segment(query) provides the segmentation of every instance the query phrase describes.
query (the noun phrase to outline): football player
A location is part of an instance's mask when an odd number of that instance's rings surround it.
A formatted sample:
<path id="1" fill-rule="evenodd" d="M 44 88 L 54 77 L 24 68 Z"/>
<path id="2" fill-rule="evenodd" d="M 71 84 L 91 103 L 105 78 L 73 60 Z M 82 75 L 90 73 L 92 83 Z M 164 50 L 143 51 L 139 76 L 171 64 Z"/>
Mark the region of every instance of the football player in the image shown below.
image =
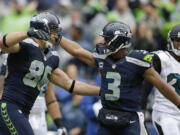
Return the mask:
<path id="1" fill-rule="evenodd" d="M 153 65 L 155 69 L 160 75 L 162 79 L 170 85 L 172 86 L 173 90 L 179 94 L 180 94 L 180 24 L 178 24 L 171 29 L 168 34 L 168 43 L 167 50 L 165 51 L 159 51 L 153 52 Z M 180 112 L 177 107 L 173 104 L 155 88 L 155 96 L 152 115 L 153 124 L 157 131 L 160 135 L 180 135 Z M 152 85 L 151 85 L 147 82 L 145 82 L 143 86 L 144 89 L 143 94 L 143 102 L 141 103 L 145 104 L 146 99 L 153 87 Z M 143 105 L 143 110 L 145 109 L 145 105 Z M 145 87 L 148 86 L 150 87 Z"/>
<path id="2" fill-rule="evenodd" d="M 99 95 L 100 88 L 95 86 L 90 85 L 77 81 L 70 79 L 63 71 L 59 69 L 59 58 L 56 51 L 50 49 L 52 42 L 56 41 L 57 33 L 61 30 L 60 26 L 60 22 L 57 16 L 49 12 L 43 12 L 36 15 L 31 19 L 30 24 L 30 30 L 22 32 L 15 32 L 4 35 L 2 39 L 0 39 L 0 46 L 3 52 L 9 53 L 7 61 L 8 73 L 5 83 L 3 95 L 0 101 L 0 131 L 4 135 L 34 135 L 33 131 L 28 120 L 29 114 L 32 107 L 36 99 L 40 92 L 43 92 L 47 89 L 44 89 L 48 82 L 48 79 L 53 83 L 65 89 L 70 92 L 75 94 L 88 95 Z"/>
<path id="3" fill-rule="evenodd" d="M 47 102 L 47 107 L 48 111 L 52 117 L 58 129 L 57 132 L 58 134 L 56 135 L 62 135 L 62 133 L 65 135 L 67 135 L 67 133 L 66 129 L 63 124 L 60 111 L 59 109 L 59 105 L 57 101 L 53 91 L 53 87 L 52 83 L 49 82 L 47 86 L 47 92 L 46 90 L 45 94 L 41 92 L 37 98 L 31 110 L 29 118 L 29 121 L 33 129 L 34 134 L 37 135 L 44 134 L 42 135 L 47 135 L 47 126 L 45 118 L 46 104 Z M 0 55 L 0 60 L 2 64 L 0 64 L 1 65 L 0 76 L 0 100 L 3 93 L 4 83 L 6 71 L 7 57 L 9 55 L 1 52 Z"/>
<path id="4" fill-rule="evenodd" d="M 129 51 L 132 35 L 129 26 L 121 22 L 109 22 L 103 29 L 100 35 L 103 42 L 96 47 L 96 51 L 94 55 L 90 52 L 82 48 L 79 44 L 75 42 L 65 38 L 60 35 L 59 40 L 60 45 L 68 52 L 86 63 L 91 66 L 97 66 L 100 71 L 102 80 L 100 93 L 102 105 L 103 107 L 100 111 L 98 117 L 100 123 L 100 127 L 98 133 L 100 135 L 146 135 L 147 133 L 143 125 L 144 117 L 141 111 L 141 86 L 144 77 L 146 79 L 159 89 L 160 92 L 170 100 L 178 107 L 179 106 L 180 98 L 174 90 L 166 83 L 162 80 L 158 74 L 151 65 L 152 60 L 152 56 L 148 52 L 135 50 L 133 51 Z"/>

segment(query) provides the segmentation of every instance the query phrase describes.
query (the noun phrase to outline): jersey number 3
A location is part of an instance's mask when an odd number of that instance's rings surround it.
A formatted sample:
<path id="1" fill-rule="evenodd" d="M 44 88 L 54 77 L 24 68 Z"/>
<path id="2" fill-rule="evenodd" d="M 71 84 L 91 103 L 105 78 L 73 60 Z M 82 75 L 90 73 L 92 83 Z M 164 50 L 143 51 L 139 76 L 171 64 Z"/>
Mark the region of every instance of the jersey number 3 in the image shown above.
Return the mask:
<path id="1" fill-rule="evenodd" d="M 112 91 L 112 94 L 105 94 L 105 100 L 114 101 L 115 101 L 119 100 L 120 96 L 120 88 L 119 88 L 121 81 L 121 77 L 119 73 L 115 72 L 107 72 L 106 77 L 106 79 L 113 79 L 113 82 L 112 83 L 108 83 L 108 90 Z"/>
<path id="2" fill-rule="evenodd" d="M 52 70 L 53 69 L 49 66 L 44 67 L 44 66 L 43 62 L 37 60 L 33 60 L 35 61 L 31 61 L 33 62 L 31 63 L 29 71 L 31 72 L 27 73 L 23 79 L 24 84 L 27 86 L 29 86 L 33 88 L 37 87 L 39 91 L 40 90 L 41 92 L 41 89 L 44 85 L 45 84 L 48 82 L 47 76 L 49 75 L 47 74 L 50 74 Z"/>

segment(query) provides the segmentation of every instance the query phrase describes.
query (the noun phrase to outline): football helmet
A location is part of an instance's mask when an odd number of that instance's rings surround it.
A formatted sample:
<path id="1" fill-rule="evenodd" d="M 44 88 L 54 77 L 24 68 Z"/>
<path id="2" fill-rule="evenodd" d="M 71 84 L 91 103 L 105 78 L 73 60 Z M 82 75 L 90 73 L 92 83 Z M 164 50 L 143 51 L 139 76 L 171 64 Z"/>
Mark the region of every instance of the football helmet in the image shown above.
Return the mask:
<path id="1" fill-rule="evenodd" d="M 38 14 L 37 14 L 34 16 L 32 18 L 30 22 L 30 27 L 32 28 L 44 30 L 44 31 L 49 33 L 54 32 L 60 32 L 62 28 L 60 26 L 60 20 L 55 14 L 48 12 L 43 12 Z"/>
<path id="2" fill-rule="evenodd" d="M 118 21 L 115 22 L 111 22 L 106 25 L 105 26 L 100 34 L 100 36 L 104 37 L 105 41 L 105 51 L 107 55 L 110 55 L 115 53 L 119 50 L 125 48 L 129 48 L 131 45 L 130 41 L 132 37 L 132 34 L 130 29 L 129 26 L 124 23 L 120 22 L 116 22 Z"/>
<path id="3" fill-rule="evenodd" d="M 50 34 L 52 33 L 56 33 L 58 36 L 58 33 L 63 29 L 60 26 L 60 19 L 54 14 L 50 12 L 44 12 L 37 14 L 35 16 L 34 15 L 30 21 L 30 28 L 33 28 L 38 30 L 39 29 L 44 31 Z M 44 44 L 45 42 L 47 48 L 53 47 L 52 46 L 52 44 L 48 41 L 44 41 Z"/>
<path id="4" fill-rule="evenodd" d="M 167 48 L 170 52 L 171 51 L 178 56 L 180 56 L 180 47 L 176 49 L 175 47 L 174 49 L 174 46 L 173 41 L 177 41 L 180 42 L 180 24 L 179 24 L 175 26 L 169 31 L 168 36 L 168 43 Z"/>

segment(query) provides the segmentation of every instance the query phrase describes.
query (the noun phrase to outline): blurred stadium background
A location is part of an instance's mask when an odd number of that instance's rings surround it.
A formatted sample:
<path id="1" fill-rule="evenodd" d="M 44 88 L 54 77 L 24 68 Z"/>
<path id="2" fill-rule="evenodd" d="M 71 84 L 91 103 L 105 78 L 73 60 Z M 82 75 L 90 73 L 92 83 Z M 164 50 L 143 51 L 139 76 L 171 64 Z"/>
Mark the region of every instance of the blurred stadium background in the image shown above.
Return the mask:
<path id="1" fill-rule="evenodd" d="M 96 37 L 107 22 L 112 21 L 121 21 L 129 25 L 133 33 L 132 49 L 143 49 L 148 51 L 163 50 L 166 48 L 167 40 L 167 34 L 170 28 L 180 22 L 180 0 L 0 0 L 0 34 L 2 35 L 10 32 L 17 31 L 28 30 L 31 17 L 35 14 L 47 10 L 51 10 L 57 14 L 60 18 L 63 29 L 62 34 L 67 37 L 74 40 L 82 45 L 82 47 L 92 52 L 95 46 L 94 44 Z M 73 96 L 67 93 L 57 86 L 54 90 L 60 104 L 61 110 L 64 120 L 65 125 L 68 130 L 70 135 L 86 135 L 87 123 L 89 118 L 80 108 L 82 96 Z M 96 83 L 97 74 L 97 70 L 89 67 L 67 53 L 61 48 L 56 46 L 60 57 L 61 63 L 60 67 L 66 71 L 71 77 L 93 84 Z M 148 99 L 148 101 L 145 119 L 147 128 L 150 135 L 157 135 L 151 123 L 151 115 L 153 100 L 153 91 Z M 48 112 L 46 116 L 49 131 L 49 135 L 52 135 L 56 128 Z"/>

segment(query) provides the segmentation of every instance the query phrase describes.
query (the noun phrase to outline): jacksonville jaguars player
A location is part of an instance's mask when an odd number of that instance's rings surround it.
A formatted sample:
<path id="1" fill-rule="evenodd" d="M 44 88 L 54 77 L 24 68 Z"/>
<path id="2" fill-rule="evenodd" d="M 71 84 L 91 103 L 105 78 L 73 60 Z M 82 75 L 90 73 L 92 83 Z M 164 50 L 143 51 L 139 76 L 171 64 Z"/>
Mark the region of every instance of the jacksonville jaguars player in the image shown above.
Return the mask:
<path id="1" fill-rule="evenodd" d="M 173 90 L 180 94 L 180 24 L 179 24 L 175 26 L 169 31 L 168 38 L 168 43 L 167 50 L 165 51 L 159 51 L 153 52 L 153 65 L 157 72 L 160 74 L 161 78 L 173 87 Z M 153 124 L 157 131 L 160 135 L 180 135 L 180 112 L 177 107 L 173 104 L 165 97 L 155 88 L 155 96 L 152 115 Z M 152 90 L 153 86 L 151 85 L 147 82 L 145 82 L 143 87 L 144 89 L 143 95 L 143 99 L 144 99 L 142 103 L 145 104 L 146 98 Z M 145 109 L 145 105 L 143 105 L 143 109 Z M 149 86 L 148 88 L 145 86 Z"/>
<path id="2" fill-rule="evenodd" d="M 128 50 L 132 36 L 129 26 L 121 22 L 109 22 L 103 29 L 101 34 L 100 34 L 103 42 L 98 46 L 94 55 L 81 47 L 80 45 L 75 42 L 65 38 L 60 35 L 59 40 L 60 45 L 68 52 L 86 63 L 91 66 L 97 66 L 99 69 L 102 77 L 100 94 L 103 108 L 100 111 L 98 117 L 100 123 L 100 127 L 98 133 L 100 135 L 146 135 L 147 133 L 143 125 L 144 117 L 141 111 L 141 86 L 144 77 L 146 79 L 159 89 L 159 91 L 175 104 L 176 106 L 180 105 L 180 97 L 172 89 L 169 85 L 162 80 L 158 74 L 151 65 L 152 57 L 148 52 L 144 51 L 128 51 Z"/>
<path id="3" fill-rule="evenodd" d="M 52 50 L 48 49 L 52 44 L 50 43 L 56 41 L 57 34 L 60 30 L 60 22 L 57 16 L 51 13 L 47 12 L 43 12 L 38 14 L 34 16 L 30 22 L 30 30 L 22 32 L 15 32 L 4 35 L 2 39 L 0 39 L 0 46 L 3 52 L 10 53 L 7 60 L 8 74 L 5 83 L 3 95 L 0 101 L 0 131 L 4 135 L 34 135 L 33 131 L 28 120 L 29 113 L 34 103 L 37 96 L 39 95 L 40 91 L 43 92 L 45 91 L 44 87 L 47 85 L 48 79 L 55 84 L 65 89 L 70 92 L 75 94 L 88 95 L 99 95 L 100 88 L 95 86 L 89 85 L 78 81 L 72 80 L 61 70 L 59 68 L 59 58 L 56 52 Z"/>

